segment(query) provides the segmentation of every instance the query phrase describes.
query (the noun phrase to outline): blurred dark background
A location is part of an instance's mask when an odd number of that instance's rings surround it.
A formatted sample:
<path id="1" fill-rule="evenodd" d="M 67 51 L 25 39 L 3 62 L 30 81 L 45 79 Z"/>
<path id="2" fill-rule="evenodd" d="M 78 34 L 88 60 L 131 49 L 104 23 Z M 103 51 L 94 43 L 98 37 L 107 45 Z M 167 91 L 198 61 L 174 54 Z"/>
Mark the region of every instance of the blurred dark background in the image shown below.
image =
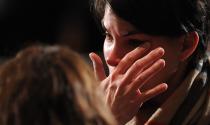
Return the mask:
<path id="1" fill-rule="evenodd" d="M 92 12 L 90 11 L 89 0 L 59 0 L 55 1 L 51 0 L 0 0 L 0 57 L 7 57 L 12 56 L 21 49 L 31 45 L 39 43 L 46 44 L 59 44 L 71 47 L 73 49 L 81 53 L 87 54 L 92 51 L 102 51 L 103 40 L 102 31 L 98 28 Z"/>
<path id="2" fill-rule="evenodd" d="M 79 52 L 84 53 L 88 53 L 92 51 L 98 51 L 102 50 L 103 39 L 102 32 L 97 26 L 94 18 L 93 13 L 91 13 L 88 0 L 59 0 L 55 1 L 49 0 L 1 0 L 0 3 L 0 57 L 5 57 L 12 56 L 19 50 L 30 45 L 39 43 L 46 44 L 59 44 L 63 45 L 68 46 Z"/>

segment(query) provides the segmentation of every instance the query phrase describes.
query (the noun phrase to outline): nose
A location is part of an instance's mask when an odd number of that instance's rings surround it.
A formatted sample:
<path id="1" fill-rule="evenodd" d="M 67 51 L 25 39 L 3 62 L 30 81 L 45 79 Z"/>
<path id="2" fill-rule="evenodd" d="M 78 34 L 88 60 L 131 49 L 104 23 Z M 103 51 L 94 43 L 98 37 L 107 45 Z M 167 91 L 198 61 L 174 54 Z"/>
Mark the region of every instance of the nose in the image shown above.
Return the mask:
<path id="1" fill-rule="evenodd" d="M 106 59 L 107 64 L 114 67 L 117 66 L 122 58 L 123 54 L 123 51 L 116 46 L 115 45 L 108 55 Z"/>

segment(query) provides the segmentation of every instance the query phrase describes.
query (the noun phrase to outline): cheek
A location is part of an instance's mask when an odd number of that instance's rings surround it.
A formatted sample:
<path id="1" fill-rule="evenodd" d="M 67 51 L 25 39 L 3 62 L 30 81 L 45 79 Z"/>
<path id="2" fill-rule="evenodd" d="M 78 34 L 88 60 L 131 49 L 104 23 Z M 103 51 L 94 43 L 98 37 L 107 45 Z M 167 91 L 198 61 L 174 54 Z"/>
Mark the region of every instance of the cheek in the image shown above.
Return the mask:
<path id="1" fill-rule="evenodd" d="M 160 39 L 160 42 L 153 43 L 154 46 L 152 47 L 156 48 L 161 46 L 165 50 L 165 54 L 164 54 L 163 58 L 166 62 L 166 69 L 167 67 L 171 69 L 176 68 L 179 62 L 179 58 L 181 51 L 179 44 L 178 45 L 176 41 L 164 40 L 161 41 Z"/>
<path id="2" fill-rule="evenodd" d="M 181 48 L 176 42 L 176 44 L 172 42 L 175 42 L 173 41 L 168 41 L 164 42 L 154 43 L 155 48 L 160 46 L 163 47 L 164 51 L 165 49 L 165 53 L 163 57 L 163 58 L 165 61 L 165 67 L 162 72 L 164 76 L 165 77 L 166 77 L 165 79 L 172 74 L 177 71 L 178 66 L 180 62 L 179 57 L 181 53 L 180 47 Z"/>
<path id="3" fill-rule="evenodd" d="M 166 62 L 166 64 L 165 68 L 168 73 L 170 72 L 172 73 L 176 71 L 178 67 L 180 60 L 179 61 L 180 52 L 178 48 L 167 48 L 169 49 L 165 49 L 165 54 L 164 58 Z"/>

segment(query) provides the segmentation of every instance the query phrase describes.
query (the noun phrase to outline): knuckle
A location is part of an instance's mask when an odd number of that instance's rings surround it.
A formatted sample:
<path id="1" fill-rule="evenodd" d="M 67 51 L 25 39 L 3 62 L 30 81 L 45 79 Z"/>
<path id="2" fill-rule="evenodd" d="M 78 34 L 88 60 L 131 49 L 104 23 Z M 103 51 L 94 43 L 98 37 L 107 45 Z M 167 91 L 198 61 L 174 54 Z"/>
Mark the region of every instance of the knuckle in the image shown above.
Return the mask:
<path id="1" fill-rule="evenodd" d="M 110 82 L 116 81 L 115 80 L 116 76 L 113 74 L 111 74 L 110 77 Z"/>
<path id="2" fill-rule="evenodd" d="M 127 63 L 132 61 L 133 59 L 133 57 L 130 53 L 125 56 L 125 60 L 123 60 Z"/>
<path id="3" fill-rule="evenodd" d="M 144 78 L 141 74 L 137 79 L 138 82 L 143 82 L 144 80 Z"/>
<path id="4" fill-rule="evenodd" d="M 114 84 L 110 84 L 108 88 L 110 89 L 108 90 L 114 91 L 112 90 L 116 90 L 117 86 Z"/>
<path id="5" fill-rule="evenodd" d="M 131 53 L 129 53 L 124 57 L 127 57 L 125 58 L 129 60 L 132 59 L 132 57 L 133 57 Z"/>
<path id="6" fill-rule="evenodd" d="M 129 62 L 124 59 L 122 59 L 121 61 L 121 65 L 122 63 L 123 65 L 128 63 Z"/>
<path id="7" fill-rule="evenodd" d="M 152 52 L 148 55 L 148 58 L 152 58 L 153 59 L 157 57 L 158 56 L 154 51 Z"/>
<path id="8" fill-rule="evenodd" d="M 140 68 L 144 65 L 143 64 L 141 60 L 139 60 L 134 63 L 134 67 L 137 68 L 137 67 Z"/>

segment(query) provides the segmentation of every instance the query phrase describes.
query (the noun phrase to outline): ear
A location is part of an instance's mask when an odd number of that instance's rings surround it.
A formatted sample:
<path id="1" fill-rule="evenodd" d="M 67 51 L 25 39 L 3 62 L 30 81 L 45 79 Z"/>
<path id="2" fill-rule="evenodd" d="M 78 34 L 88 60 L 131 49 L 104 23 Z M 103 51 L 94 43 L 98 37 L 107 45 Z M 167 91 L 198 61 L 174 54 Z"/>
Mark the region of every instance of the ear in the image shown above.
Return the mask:
<path id="1" fill-rule="evenodd" d="M 182 50 L 180 56 L 180 61 L 184 61 L 190 57 L 196 49 L 198 45 L 199 41 L 199 36 L 197 32 L 195 31 L 191 32 L 190 32 L 185 35 L 183 41 L 182 46 Z"/>

